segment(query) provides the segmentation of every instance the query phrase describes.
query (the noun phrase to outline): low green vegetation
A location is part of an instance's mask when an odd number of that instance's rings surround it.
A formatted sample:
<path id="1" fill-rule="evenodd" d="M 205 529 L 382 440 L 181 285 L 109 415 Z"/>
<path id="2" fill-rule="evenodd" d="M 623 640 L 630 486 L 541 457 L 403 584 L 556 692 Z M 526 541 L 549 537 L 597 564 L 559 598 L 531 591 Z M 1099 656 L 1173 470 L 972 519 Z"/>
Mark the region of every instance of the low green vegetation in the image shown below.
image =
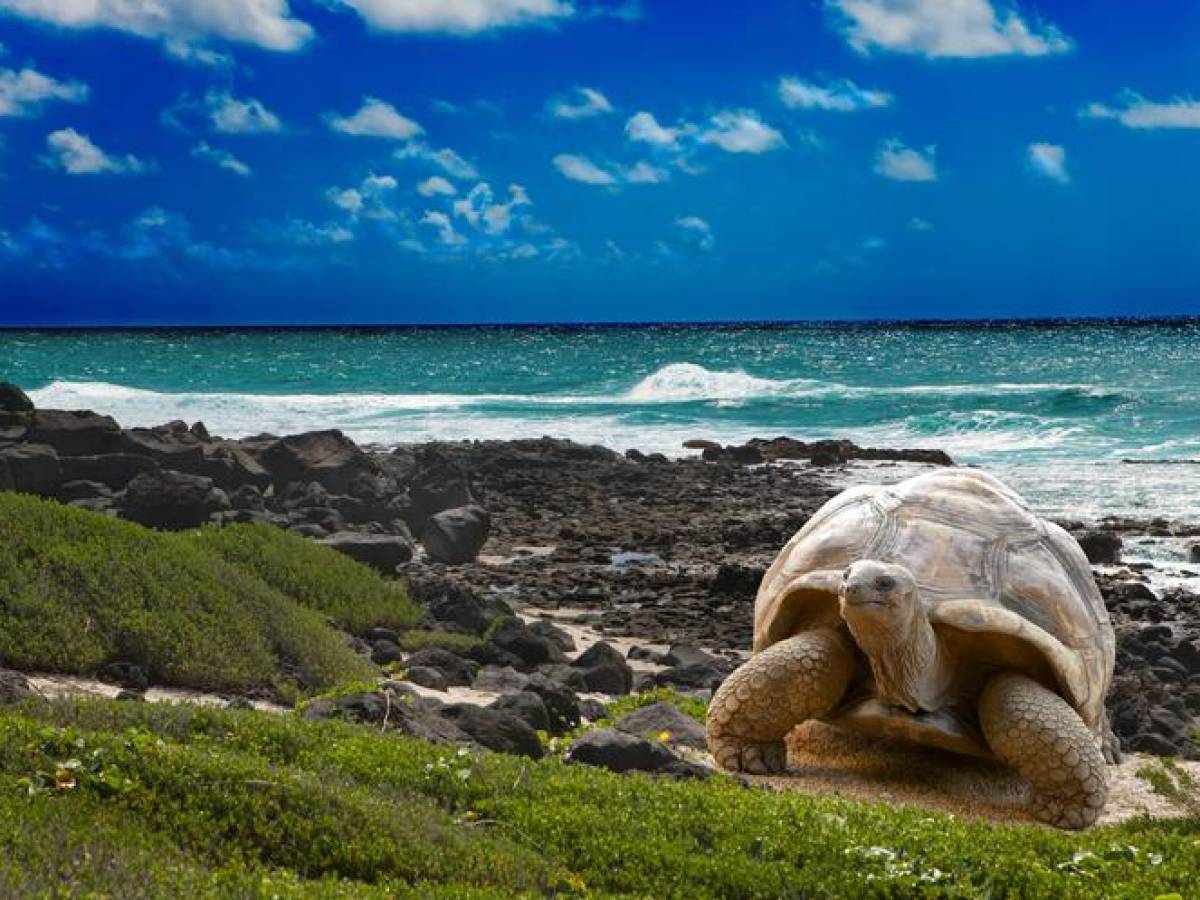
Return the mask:
<path id="1" fill-rule="evenodd" d="M 466 751 L 380 733 L 376 728 L 243 711 L 91 701 L 36 701 L 0 710 L 0 896 L 53 894 L 69 884 L 72 893 L 111 896 L 505 897 L 547 895 L 666 897 L 1005 897 L 1060 898 L 1192 896 L 1200 860 L 1200 821 L 1139 821 L 1074 835 L 1034 826 L 1004 827 L 972 823 L 932 812 L 748 789 L 729 778 L 684 782 Z"/>
<path id="2" fill-rule="evenodd" d="M 325 547 L 286 531 L 266 524 L 204 528 L 191 534 L 191 538 L 201 546 L 218 554 L 231 564 L 254 574 L 269 586 L 302 604 L 326 615 L 344 630 L 359 634 L 374 626 L 409 628 L 419 621 L 420 613 L 410 601 L 401 582 L 385 579 L 373 570 L 352 560 L 332 548 Z"/>
<path id="3" fill-rule="evenodd" d="M 1168 800 L 1182 811 L 1193 817 L 1200 819 L 1200 782 L 1174 760 L 1170 758 L 1158 758 L 1139 769 L 1138 773 L 1151 787 L 1153 791 Z"/>
<path id="4" fill-rule="evenodd" d="M 481 643 L 480 639 L 473 636 L 452 632 L 415 629 L 401 635 L 398 644 L 404 652 L 413 652 L 428 648 L 443 648 L 455 650 L 462 650 L 471 648 Z"/>
<path id="5" fill-rule="evenodd" d="M 242 525 L 203 533 L 170 534 L 31 497 L 0 493 L 0 666 L 26 671 L 92 674 L 110 661 L 121 660 L 141 665 L 155 684 L 231 692 L 268 691 L 283 699 L 372 676 L 372 667 L 351 650 L 345 638 L 329 621 L 355 629 L 378 623 L 405 624 L 418 617 L 398 583 L 387 582 L 368 569 L 295 535 Z"/>

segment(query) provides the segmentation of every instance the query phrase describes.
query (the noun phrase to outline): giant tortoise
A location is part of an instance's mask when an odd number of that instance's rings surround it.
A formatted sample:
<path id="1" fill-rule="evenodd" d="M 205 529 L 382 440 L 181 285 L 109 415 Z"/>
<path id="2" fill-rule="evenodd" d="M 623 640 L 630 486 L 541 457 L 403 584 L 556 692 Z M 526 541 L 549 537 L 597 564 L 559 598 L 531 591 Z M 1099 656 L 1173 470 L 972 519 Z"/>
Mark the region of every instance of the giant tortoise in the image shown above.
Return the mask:
<path id="1" fill-rule="evenodd" d="M 1034 515 L 1019 496 L 999 480 L 981 471 L 955 468 L 923 474 L 889 487 L 866 486 L 849 489 L 826 503 L 789 542 L 764 576 L 755 604 L 753 654 L 716 692 L 707 715 L 708 746 L 719 766 L 756 773 L 780 772 L 787 766 L 784 739 L 796 724 L 814 717 L 837 726 L 1002 760 L 1029 781 L 1033 815 L 1059 827 L 1085 827 L 1095 821 L 1106 799 L 1105 763 L 1117 753 L 1103 705 L 1114 667 L 1114 632 L 1082 549 L 1063 529 Z"/>

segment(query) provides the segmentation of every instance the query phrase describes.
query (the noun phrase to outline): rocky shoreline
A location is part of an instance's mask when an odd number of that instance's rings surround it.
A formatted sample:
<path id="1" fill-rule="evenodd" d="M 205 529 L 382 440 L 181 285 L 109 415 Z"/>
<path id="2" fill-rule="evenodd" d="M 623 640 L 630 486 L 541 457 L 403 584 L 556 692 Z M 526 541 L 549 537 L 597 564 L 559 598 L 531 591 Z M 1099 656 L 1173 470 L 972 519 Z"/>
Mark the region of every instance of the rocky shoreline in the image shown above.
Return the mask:
<path id="1" fill-rule="evenodd" d="M 806 443 L 786 437 L 732 447 L 702 441 L 688 445 L 695 455 L 675 460 L 631 450 L 624 454 L 553 439 L 418 444 L 386 448 L 360 447 L 337 431 L 228 440 L 210 434 L 202 423 L 124 429 L 110 417 L 88 411 L 39 410 L 13 385 L 0 385 L 0 489 L 30 493 L 159 528 L 180 529 L 221 522 L 265 522 L 303 534 L 389 573 L 405 575 L 436 626 L 479 636 L 508 611 L 535 610 L 610 636 L 675 649 L 671 654 L 638 646 L 627 651 L 637 671 L 609 647 L 570 662 L 561 654 L 561 632 L 549 625 L 510 626 L 469 651 L 423 650 L 404 661 L 432 686 L 447 681 L 470 684 L 481 675 L 539 688 L 548 707 L 559 686 L 614 695 L 659 684 L 702 695 L 718 683 L 750 646 L 752 599 L 765 567 L 814 511 L 870 467 L 873 481 L 925 466 L 954 464 L 938 450 L 878 450 L 841 442 Z M 1125 749 L 1196 757 L 1193 734 L 1200 711 L 1200 597 L 1181 589 L 1152 589 L 1148 565 L 1121 566 L 1122 542 L 1145 535 L 1191 538 L 1200 534 L 1196 523 L 1112 519 L 1094 523 L 1066 522 L 1093 562 L 1118 635 L 1117 673 L 1108 703 L 1112 723 Z M 375 635 L 362 646 L 379 663 L 401 659 L 388 635 Z M 472 713 L 462 712 L 459 728 L 481 727 Z"/>

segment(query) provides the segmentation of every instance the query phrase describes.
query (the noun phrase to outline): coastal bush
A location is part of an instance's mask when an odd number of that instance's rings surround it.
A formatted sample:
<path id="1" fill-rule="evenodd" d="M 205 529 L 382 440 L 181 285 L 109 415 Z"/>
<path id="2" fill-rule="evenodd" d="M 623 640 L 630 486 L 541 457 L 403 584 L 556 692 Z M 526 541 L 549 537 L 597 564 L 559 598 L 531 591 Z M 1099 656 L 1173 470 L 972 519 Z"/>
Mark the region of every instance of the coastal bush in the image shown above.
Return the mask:
<path id="1" fill-rule="evenodd" d="M 361 634 L 371 627 L 409 628 L 420 620 L 420 613 L 410 600 L 402 582 L 386 579 L 374 570 L 358 563 L 338 551 L 279 528 L 259 523 L 204 528 L 191 534 L 191 539 L 222 556 L 227 562 L 253 573 L 268 585 L 298 602 L 325 614 L 346 631 Z"/>
<path id="2" fill-rule="evenodd" d="M 473 636 L 452 632 L 429 630 L 413 630 L 401 635 L 397 645 L 406 652 L 415 652 L 422 649 L 431 648 L 443 648 L 453 650 L 467 650 L 481 643 L 480 639 Z"/>
<path id="3" fill-rule="evenodd" d="M 0 493 L 0 665 L 24 671 L 90 674 L 117 659 L 143 667 L 153 683 L 229 692 L 268 689 L 284 699 L 371 674 L 371 667 L 352 652 L 343 635 L 330 626 L 322 613 L 270 586 L 253 572 L 230 563 L 193 536 L 155 532 L 135 524 L 25 496 Z M 296 555 L 306 553 L 298 543 Z"/>
<path id="4" fill-rule="evenodd" d="M 1144 820 L 1072 834 L 1036 826 L 995 826 L 922 810 L 748 789 L 725 775 L 696 783 L 614 773 L 550 759 L 539 762 L 435 745 L 360 726 L 245 711 L 93 701 L 35 701 L 0 711 L 0 892 L 14 882 L 35 895 L 78 884 L 98 893 L 130 896 L 120 877 L 149 886 L 137 896 L 164 896 L 178 885 L 190 895 L 370 896 L 518 896 L 524 894 L 660 897 L 902 896 L 1067 898 L 1189 896 L 1200 864 L 1200 823 L 1196 819 Z"/>

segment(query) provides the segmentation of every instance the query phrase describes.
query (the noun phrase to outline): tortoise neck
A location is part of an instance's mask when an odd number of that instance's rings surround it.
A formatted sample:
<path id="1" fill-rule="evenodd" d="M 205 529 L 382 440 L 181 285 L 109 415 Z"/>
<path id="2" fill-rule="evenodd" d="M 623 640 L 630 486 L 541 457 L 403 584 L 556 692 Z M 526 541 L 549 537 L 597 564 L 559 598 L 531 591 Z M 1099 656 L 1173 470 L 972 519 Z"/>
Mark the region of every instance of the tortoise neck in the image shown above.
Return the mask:
<path id="1" fill-rule="evenodd" d="M 881 701 L 916 712 L 920 710 L 932 711 L 940 707 L 946 679 L 944 675 L 947 662 L 938 638 L 923 609 L 918 602 L 907 628 L 901 630 L 851 629 L 853 635 L 869 661 Z"/>

